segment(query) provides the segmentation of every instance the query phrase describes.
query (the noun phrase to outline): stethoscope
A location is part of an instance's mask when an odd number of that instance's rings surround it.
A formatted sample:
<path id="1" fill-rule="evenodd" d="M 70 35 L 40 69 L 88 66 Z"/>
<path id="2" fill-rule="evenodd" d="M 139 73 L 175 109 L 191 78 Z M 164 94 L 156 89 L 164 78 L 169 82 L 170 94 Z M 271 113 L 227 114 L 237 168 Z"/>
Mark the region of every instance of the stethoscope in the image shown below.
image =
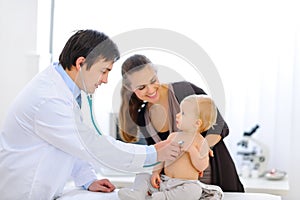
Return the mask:
<path id="1" fill-rule="evenodd" d="M 102 134 L 98 128 L 97 124 L 95 122 L 93 112 L 93 98 L 92 94 L 89 94 L 86 87 L 85 82 L 82 75 L 81 69 L 80 67 L 79 74 L 79 75 L 81 79 L 84 90 L 84 91 L 86 94 L 87 99 L 88 101 L 90 113 L 91 118 L 92 122 L 93 125 L 99 135 L 102 136 Z M 142 166 L 145 168 L 150 167 L 152 167 L 161 163 L 162 162 L 157 162 L 153 164 L 146 165 Z M 182 141 L 177 142 L 181 145 L 183 145 L 184 142 Z"/>
<path id="2" fill-rule="evenodd" d="M 95 122 L 93 112 L 93 98 L 92 94 L 89 94 L 86 87 L 85 82 L 82 75 L 81 68 L 80 66 L 79 74 L 82 82 L 82 83 L 84 90 L 84 91 L 86 94 L 87 99 L 89 106 L 90 114 L 92 122 L 93 125 L 99 135 L 102 136 L 102 134 L 98 128 L 98 127 Z"/>
<path id="3" fill-rule="evenodd" d="M 93 125 L 99 135 L 102 136 L 102 134 L 98 128 L 95 122 L 93 113 L 92 104 L 93 106 L 92 98 L 93 100 L 92 95 L 93 94 L 87 94 L 87 98 L 90 110 L 90 114 Z"/>

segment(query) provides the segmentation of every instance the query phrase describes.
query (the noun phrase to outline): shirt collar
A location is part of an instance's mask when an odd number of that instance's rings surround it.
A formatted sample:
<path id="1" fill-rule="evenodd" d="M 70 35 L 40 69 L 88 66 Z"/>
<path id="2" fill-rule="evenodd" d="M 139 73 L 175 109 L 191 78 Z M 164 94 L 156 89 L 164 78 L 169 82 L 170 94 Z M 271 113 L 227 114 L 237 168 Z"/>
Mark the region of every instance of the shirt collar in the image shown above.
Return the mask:
<path id="1" fill-rule="evenodd" d="M 61 76 L 64 81 L 72 93 L 75 99 L 81 94 L 81 90 L 80 89 L 70 77 L 59 63 L 55 63 L 53 64 L 55 68 L 55 69 Z"/>

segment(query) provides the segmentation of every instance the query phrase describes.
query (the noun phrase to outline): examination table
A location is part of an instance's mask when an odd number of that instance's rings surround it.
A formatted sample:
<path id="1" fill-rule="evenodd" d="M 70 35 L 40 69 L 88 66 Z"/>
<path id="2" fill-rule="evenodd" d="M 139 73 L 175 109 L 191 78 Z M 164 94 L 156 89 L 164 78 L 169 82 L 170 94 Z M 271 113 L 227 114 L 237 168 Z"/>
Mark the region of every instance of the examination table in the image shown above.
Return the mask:
<path id="1" fill-rule="evenodd" d="M 63 195 L 57 200 L 119 200 L 117 193 L 118 189 L 111 193 L 103 193 L 91 192 L 84 190 L 81 188 L 75 187 L 74 183 L 71 180 L 66 186 Z M 97 173 L 98 179 L 108 178 L 117 188 L 127 187 L 131 187 L 135 177 L 133 174 L 129 175 L 125 173 L 115 171 L 110 169 L 102 168 L 100 172 L 101 173 Z M 265 193 L 246 193 L 228 192 L 224 192 L 224 200 L 282 200 L 281 196 L 273 195 Z"/>
<path id="2" fill-rule="evenodd" d="M 91 192 L 81 189 L 74 189 L 66 191 L 65 192 L 58 200 L 119 200 L 117 193 L 118 189 L 115 191 L 111 193 L 103 193 Z M 281 197 L 279 196 L 261 193 L 229 193 L 225 192 L 224 195 L 224 199 L 222 200 L 281 200 Z"/>

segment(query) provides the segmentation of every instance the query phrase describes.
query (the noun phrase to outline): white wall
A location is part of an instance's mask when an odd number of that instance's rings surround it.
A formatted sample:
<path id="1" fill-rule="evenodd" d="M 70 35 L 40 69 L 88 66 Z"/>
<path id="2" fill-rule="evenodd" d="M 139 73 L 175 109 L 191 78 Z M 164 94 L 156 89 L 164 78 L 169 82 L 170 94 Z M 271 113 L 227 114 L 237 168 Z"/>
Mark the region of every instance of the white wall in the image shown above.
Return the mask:
<path id="1" fill-rule="evenodd" d="M 297 32 L 297 36 L 295 44 L 295 57 L 295 67 L 293 83 L 293 88 L 297 91 L 293 96 L 293 104 L 292 102 L 293 108 L 292 113 L 293 117 L 291 123 L 292 124 L 290 138 L 291 144 L 289 150 L 290 157 L 289 172 L 290 172 L 289 177 L 291 190 L 287 198 L 285 199 L 294 200 L 299 199 L 299 192 L 300 176 L 299 169 L 300 157 L 298 153 L 300 150 L 299 144 L 300 138 L 299 130 L 300 108 L 300 89 L 299 91 L 300 85 L 300 77 L 299 79 L 300 71 L 300 27 L 299 27 Z M 282 148 L 279 145 L 278 149 Z M 285 134 L 283 131 L 283 135 Z"/>
<path id="2" fill-rule="evenodd" d="M 0 90 L 2 94 L 0 102 L 0 122 L 1 124 L 10 103 L 21 89 L 38 71 L 38 56 L 36 52 L 37 42 L 37 14 L 38 0 L 0 0 L 0 25 L 1 29 L 0 34 L 0 56 L 1 60 L 0 71 Z"/>

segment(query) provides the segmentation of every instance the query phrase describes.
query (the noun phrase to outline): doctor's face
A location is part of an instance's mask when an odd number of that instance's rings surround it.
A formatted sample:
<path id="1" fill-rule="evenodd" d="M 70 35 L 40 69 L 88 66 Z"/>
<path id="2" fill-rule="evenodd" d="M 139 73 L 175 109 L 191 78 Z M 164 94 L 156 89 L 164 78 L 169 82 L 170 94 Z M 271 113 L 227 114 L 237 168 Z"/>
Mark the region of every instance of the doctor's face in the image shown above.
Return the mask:
<path id="1" fill-rule="evenodd" d="M 89 70 L 86 70 L 86 64 L 84 65 L 83 66 L 81 71 L 84 81 L 86 88 L 86 90 L 83 85 L 82 83 L 81 85 L 81 89 L 91 94 L 95 92 L 95 91 L 103 82 L 105 85 L 108 81 L 108 75 L 109 73 L 112 69 L 113 65 L 113 61 L 105 61 L 104 59 L 100 59 L 100 60 L 94 63 Z"/>

